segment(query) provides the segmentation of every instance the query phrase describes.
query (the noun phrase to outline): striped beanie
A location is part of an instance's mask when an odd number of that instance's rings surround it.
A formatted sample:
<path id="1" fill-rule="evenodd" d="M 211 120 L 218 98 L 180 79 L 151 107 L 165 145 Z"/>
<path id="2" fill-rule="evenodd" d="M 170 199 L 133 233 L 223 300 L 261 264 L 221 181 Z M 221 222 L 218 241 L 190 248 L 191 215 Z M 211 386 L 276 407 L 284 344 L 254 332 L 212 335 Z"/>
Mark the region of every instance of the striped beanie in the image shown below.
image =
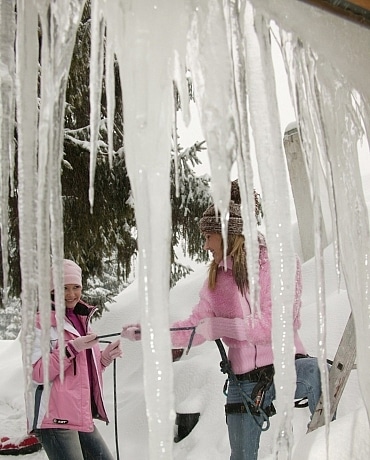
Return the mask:
<path id="1" fill-rule="evenodd" d="M 243 232 L 243 222 L 241 214 L 241 201 L 238 180 L 234 180 L 231 184 L 231 193 L 229 207 L 228 234 L 231 235 L 241 235 Z M 207 208 L 199 222 L 199 226 L 202 233 L 222 233 L 221 228 L 221 220 L 219 214 L 217 217 L 215 210 L 215 206 L 212 205 Z M 254 191 L 255 201 L 255 212 L 258 225 L 260 225 L 263 214 L 261 205 L 260 196 L 256 191 Z"/>

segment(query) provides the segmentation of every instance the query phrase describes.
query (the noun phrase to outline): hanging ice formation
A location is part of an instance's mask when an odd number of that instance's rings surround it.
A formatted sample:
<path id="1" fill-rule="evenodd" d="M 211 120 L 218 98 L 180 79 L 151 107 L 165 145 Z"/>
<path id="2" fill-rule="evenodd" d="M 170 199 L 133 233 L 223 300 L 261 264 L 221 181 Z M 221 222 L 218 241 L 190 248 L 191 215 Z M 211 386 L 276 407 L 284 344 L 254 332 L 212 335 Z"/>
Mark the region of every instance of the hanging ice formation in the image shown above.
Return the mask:
<path id="1" fill-rule="evenodd" d="M 169 172 L 173 116 L 172 85 L 175 80 L 180 93 L 186 122 L 188 115 L 185 69 L 191 72 L 202 127 L 207 143 L 211 168 L 213 198 L 226 226 L 230 168 L 236 159 L 241 187 L 253 298 L 258 299 L 256 278 L 257 250 L 249 241 L 257 236 L 253 215 L 253 173 L 250 152 L 249 126 L 253 132 L 264 206 L 267 240 L 271 256 L 273 281 L 273 338 L 275 357 L 278 417 L 274 457 L 290 458 L 292 402 L 294 392 L 292 322 L 293 277 L 295 262 L 290 225 L 288 182 L 282 145 L 271 52 L 270 20 L 281 30 L 280 40 L 311 180 L 314 201 L 320 206 L 320 192 L 315 185 L 320 168 L 324 174 L 331 205 L 338 270 L 345 278 L 356 325 L 358 368 L 364 402 L 370 414 L 370 370 L 368 365 L 370 352 L 369 257 L 369 224 L 358 165 L 357 140 L 369 134 L 369 31 L 294 0 L 277 1 L 197 0 L 92 0 L 91 113 L 91 177 L 90 200 L 93 209 L 96 138 L 102 75 L 104 71 L 103 48 L 105 39 L 108 112 L 112 119 L 113 107 L 112 60 L 115 55 L 119 65 L 124 105 L 126 163 L 133 190 L 139 239 L 139 273 L 145 373 L 144 377 L 150 435 L 150 452 L 153 459 L 172 459 L 173 420 L 172 377 L 168 329 L 168 295 L 170 223 Z M 38 302 L 46 325 L 48 320 L 49 255 L 53 256 L 59 322 L 63 314 L 61 285 L 62 277 L 58 263 L 63 256 L 60 168 L 62 154 L 65 89 L 76 31 L 85 0 L 0 0 L 1 136 L 1 220 L 2 252 L 6 258 L 8 176 L 12 177 L 14 109 L 14 93 L 16 101 L 18 141 L 18 181 L 23 314 L 22 341 L 26 381 L 29 382 L 30 354 L 34 309 Z M 38 109 L 37 88 L 39 24 L 42 32 L 41 65 L 41 91 Z M 323 320 L 319 327 L 325 330 L 325 302 L 317 290 Z M 319 273 L 322 247 L 318 230 L 316 254 Z M 16 36 L 16 51 L 13 55 L 13 43 Z M 341 50 L 331 49 L 341 42 Z M 322 357 L 326 354 L 323 340 Z"/>

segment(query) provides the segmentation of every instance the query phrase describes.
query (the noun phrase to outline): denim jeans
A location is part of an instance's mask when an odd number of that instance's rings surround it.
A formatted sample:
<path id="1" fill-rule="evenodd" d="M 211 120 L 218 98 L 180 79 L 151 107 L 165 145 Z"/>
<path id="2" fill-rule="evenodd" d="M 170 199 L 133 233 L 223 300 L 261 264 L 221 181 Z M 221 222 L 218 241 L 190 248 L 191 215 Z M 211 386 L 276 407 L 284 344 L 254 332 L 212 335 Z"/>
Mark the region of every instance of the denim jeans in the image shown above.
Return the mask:
<path id="1" fill-rule="evenodd" d="M 37 429 L 35 433 L 50 460 L 113 460 L 113 457 L 96 427 L 93 432 L 81 432 L 73 430 L 63 429 Z"/>
<path id="2" fill-rule="evenodd" d="M 254 416 L 249 413 L 234 413 L 232 414 L 227 414 L 227 421 L 231 451 L 230 460 L 257 460 L 261 433 L 264 420 L 262 416 Z M 308 405 L 312 415 L 320 398 L 321 394 L 321 381 L 317 358 L 309 358 L 296 359 L 295 363 L 297 376 L 295 399 L 308 397 Z M 236 384 L 230 381 L 228 390 L 227 403 L 238 403 L 242 401 L 239 388 Z M 275 388 L 273 384 L 266 392 L 263 404 L 263 408 L 268 407 L 275 398 Z M 240 381 L 241 389 L 250 397 L 256 383 L 247 381 Z"/>

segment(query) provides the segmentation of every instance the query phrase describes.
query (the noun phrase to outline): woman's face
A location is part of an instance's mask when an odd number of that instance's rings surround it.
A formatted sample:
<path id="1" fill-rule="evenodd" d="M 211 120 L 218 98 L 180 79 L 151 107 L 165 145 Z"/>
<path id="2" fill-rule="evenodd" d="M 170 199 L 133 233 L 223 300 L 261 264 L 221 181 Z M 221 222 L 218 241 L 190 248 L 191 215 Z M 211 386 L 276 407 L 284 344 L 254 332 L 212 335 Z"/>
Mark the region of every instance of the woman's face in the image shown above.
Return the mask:
<path id="1" fill-rule="evenodd" d="M 66 308 L 74 308 L 81 298 L 82 288 L 81 286 L 73 284 L 67 284 L 64 286 L 64 290 L 65 304 Z"/>
<path id="2" fill-rule="evenodd" d="M 205 234 L 205 240 L 204 249 L 209 251 L 212 253 L 215 263 L 219 264 L 221 261 L 223 257 L 222 238 L 221 234 L 217 233 L 207 233 L 209 234 Z"/>

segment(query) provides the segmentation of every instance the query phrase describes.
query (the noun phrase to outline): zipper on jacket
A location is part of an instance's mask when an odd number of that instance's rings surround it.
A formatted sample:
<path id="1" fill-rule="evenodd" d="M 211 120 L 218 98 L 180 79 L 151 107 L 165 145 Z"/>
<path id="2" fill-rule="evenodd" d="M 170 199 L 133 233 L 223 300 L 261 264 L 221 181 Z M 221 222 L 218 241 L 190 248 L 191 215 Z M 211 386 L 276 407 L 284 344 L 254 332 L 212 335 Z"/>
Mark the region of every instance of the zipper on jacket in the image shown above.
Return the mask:
<path id="1" fill-rule="evenodd" d="M 257 347 L 258 346 L 254 345 L 255 351 L 255 369 L 257 369 Z"/>
<path id="2" fill-rule="evenodd" d="M 38 385 L 36 389 L 34 399 L 35 397 L 34 403 L 35 401 L 34 412 L 34 418 L 33 422 L 32 431 L 36 430 L 37 428 L 37 424 L 39 416 L 41 400 L 41 397 L 43 392 L 44 386 L 42 385 Z"/>

